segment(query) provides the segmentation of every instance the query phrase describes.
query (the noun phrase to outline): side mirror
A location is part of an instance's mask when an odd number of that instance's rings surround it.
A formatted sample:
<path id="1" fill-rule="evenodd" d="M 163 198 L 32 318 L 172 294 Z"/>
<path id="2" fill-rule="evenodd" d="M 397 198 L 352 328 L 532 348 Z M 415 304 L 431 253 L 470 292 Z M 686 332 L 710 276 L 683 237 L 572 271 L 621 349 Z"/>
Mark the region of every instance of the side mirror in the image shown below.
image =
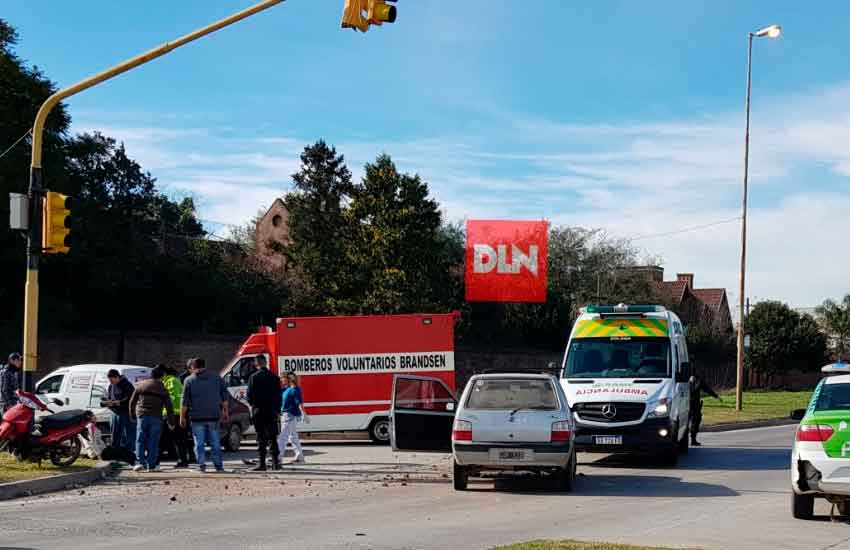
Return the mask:
<path id="1" fill-rule="evenodd" d="M 453 412 L 455 409 L 455 403 L 451 402 L 447 402 L 445 407 L 446 411 Z"/>
<path id="2" fill-rule="evenodd" d="M 64 406 L 66 403 L 61 400 L 57 398 L 53 398 L 55 399 L 52 399 L 52 403 L 58 406 Z"/>
<path id="3" fill-rule="evenodd" d="M 690 381 L 691 373 L 691 367 L 690 362 L 685 361 L 681 363 L 678 371 L 675 378 L 677 383 L 686 383 Z"/>
<path id="4" fill-rule="evenodd" d="M 806 409 L 796 409 L 791 411 L 790 415 L 790 419 L 794 420 L 799 421 L 803 419 L 806 413 Z"/>

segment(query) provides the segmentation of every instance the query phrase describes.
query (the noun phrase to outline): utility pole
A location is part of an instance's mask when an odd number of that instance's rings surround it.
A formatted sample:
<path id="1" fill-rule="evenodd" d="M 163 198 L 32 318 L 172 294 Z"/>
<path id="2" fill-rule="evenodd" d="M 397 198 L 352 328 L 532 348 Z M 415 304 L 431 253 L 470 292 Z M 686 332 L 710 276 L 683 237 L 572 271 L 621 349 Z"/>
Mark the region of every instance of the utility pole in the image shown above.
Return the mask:
<path id="1" fill-rule="evenodd" d="M 58 91 L 47 98 L 38 111 L 32 129 L 32 152 L 29 190 L 30 218 L 27 247 L 27 271 L 25 291 L 24 328 L 24 361 L 22 375 L 23 386 L 27 370 L 33 372 L 37 370 L 38 354 L 38 299 L 39 295 L 38 278 L 42 239 L 42 204 L 45 194 L 42 172 L 42 143 L 44 124 L 51 110 L 60 102 L 78 93 L 160 57 L 175 49 L 283 2 L 285 0 L 265 0 L 232 15 L 134 57 Z"/>

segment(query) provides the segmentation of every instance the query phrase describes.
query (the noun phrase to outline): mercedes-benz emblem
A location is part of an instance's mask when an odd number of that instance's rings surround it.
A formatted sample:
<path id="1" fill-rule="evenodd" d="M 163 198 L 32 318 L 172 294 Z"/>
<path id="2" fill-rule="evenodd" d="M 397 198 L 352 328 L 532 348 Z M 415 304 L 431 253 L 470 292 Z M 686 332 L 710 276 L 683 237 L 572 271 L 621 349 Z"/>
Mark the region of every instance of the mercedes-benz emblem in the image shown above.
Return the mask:
<path id="1" fill-rule="evenodd" d="M 612 419 L 616 416 L 617 412 L 615 405 L 612 403 L 607 403 L 602 406 L 601 412 L 604 417 L 608 419 Z"/>

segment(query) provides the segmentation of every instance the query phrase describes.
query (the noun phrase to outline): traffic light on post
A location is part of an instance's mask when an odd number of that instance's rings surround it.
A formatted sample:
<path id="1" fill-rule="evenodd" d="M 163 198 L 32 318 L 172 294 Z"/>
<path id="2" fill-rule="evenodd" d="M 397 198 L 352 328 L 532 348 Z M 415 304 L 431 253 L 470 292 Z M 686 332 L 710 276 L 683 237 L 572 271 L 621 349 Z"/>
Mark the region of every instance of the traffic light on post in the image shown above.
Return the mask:
<path id="1" fill-rule="evenodd" d="M 44 199 L 43 206 L 42 235 L 42 248 L 44 253 L 68 253 L 70 249 L 70 232 L 69 217 L 71 213 L 71 198 L 60 193 L 48 191 Z"/>
<path id="2" fill-rule="evenodd" d="M 385 22 L 390 23 L 395 22 L 397 13 L 396 7 L 386 2 L 394 2 L 397 0 L 346 0 L 345 2 L 341 26 L 343 28 L 350 28 L 366 32 L 371 25 L 380 25 Z"/>

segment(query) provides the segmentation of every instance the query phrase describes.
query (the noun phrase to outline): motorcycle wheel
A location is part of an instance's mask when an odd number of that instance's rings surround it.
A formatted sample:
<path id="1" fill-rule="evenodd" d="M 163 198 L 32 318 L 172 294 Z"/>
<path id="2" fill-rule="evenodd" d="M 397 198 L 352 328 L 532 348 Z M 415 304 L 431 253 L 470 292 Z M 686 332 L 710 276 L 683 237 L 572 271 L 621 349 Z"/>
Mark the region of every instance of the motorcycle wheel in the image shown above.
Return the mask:
<path id="1" fill-rule="evenodd" d="M 82 446 L 79 437 L 75 437 L 64 442 L 62 446 L 50 451 L 50 460 L 53 465 L 60 467 L 69 467 L 79 458 Z"/>

